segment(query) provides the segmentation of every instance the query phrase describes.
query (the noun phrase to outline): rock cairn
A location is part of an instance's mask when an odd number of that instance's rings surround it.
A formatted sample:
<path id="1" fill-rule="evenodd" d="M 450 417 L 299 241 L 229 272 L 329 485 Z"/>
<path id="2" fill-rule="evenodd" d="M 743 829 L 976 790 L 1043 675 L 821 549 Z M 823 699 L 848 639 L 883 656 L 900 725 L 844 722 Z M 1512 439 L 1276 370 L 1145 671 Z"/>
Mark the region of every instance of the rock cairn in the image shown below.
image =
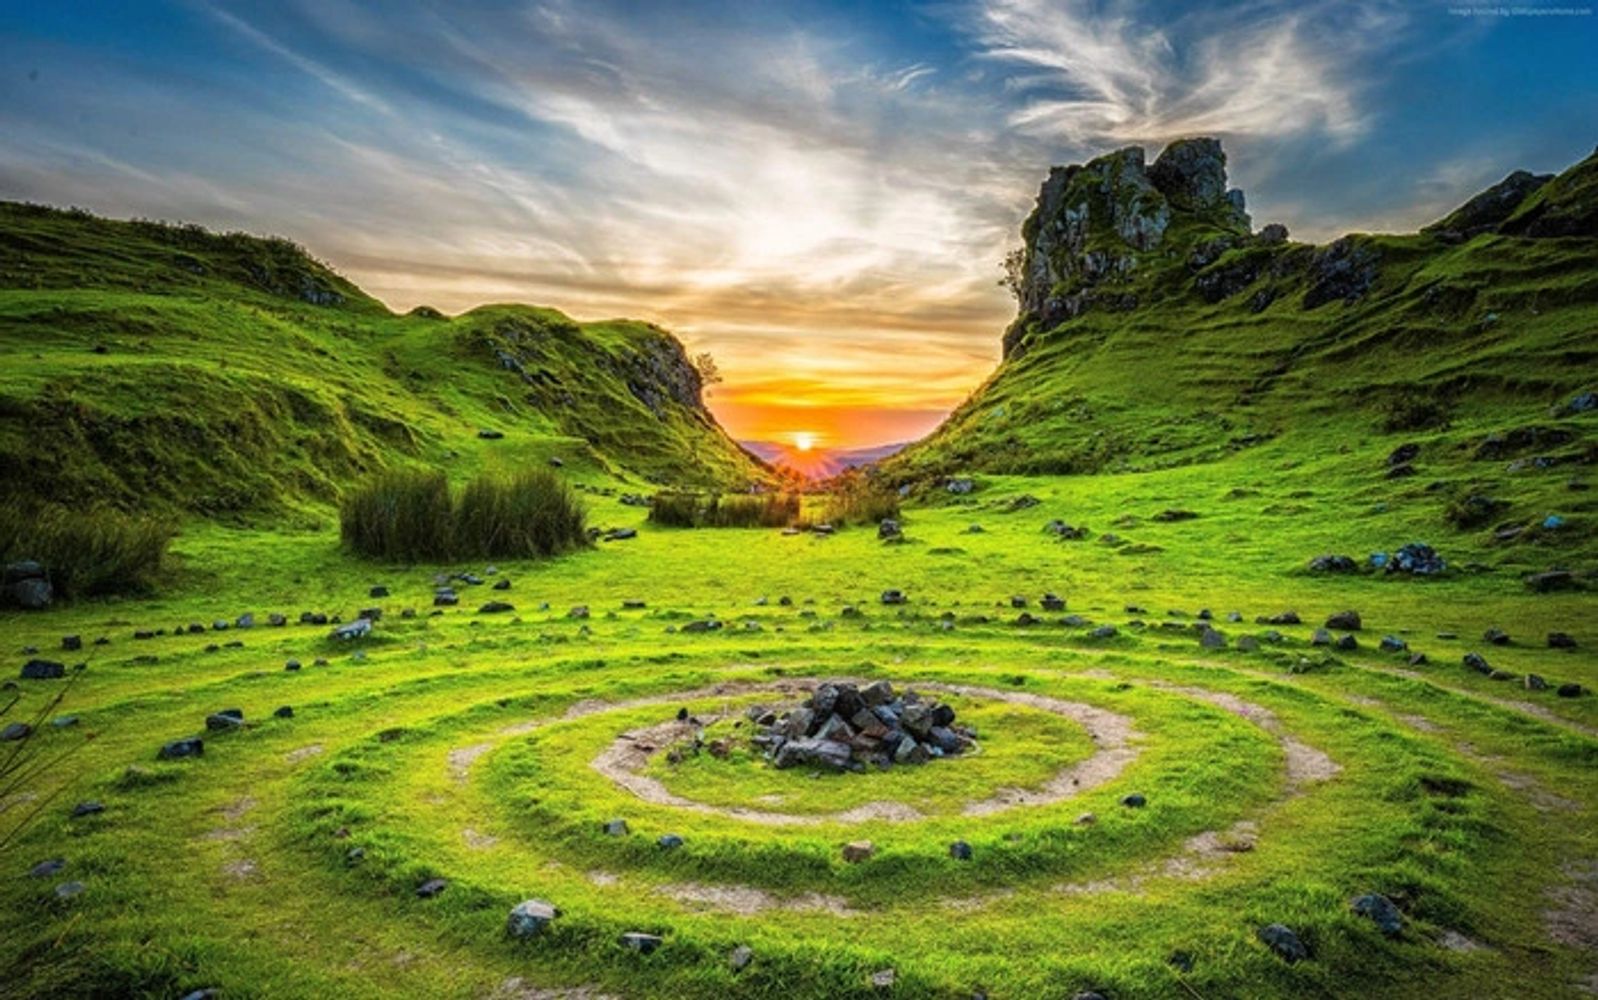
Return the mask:
<path id="1" fill-rule="evenodd" d="M 910 689 L 898 695 L 888 681 L 878 681 L 862 687 L 847 683 L 820 684 L 801 705 L 784 712 L 758 706 L 748 712 L 756 730 L 751 742 L 779 768 L 810 766 L 834 771 L 863 770 L 870 764 L 884 769 L 895 764 L 922 764 L 934 758 L 962 754 L 975 747 L 976 732 L 955 722 L 955 711 L 943 702 L 921 696 Z"/>

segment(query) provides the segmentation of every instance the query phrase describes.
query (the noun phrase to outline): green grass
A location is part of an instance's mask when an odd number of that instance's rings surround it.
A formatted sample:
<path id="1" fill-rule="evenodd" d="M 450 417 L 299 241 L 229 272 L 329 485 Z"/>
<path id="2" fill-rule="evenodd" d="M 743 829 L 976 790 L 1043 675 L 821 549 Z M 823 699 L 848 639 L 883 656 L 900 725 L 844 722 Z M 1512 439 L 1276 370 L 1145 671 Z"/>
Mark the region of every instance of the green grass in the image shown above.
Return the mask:
<path id="1" fill-rule="evenodd" d="M 1426 580 L 1307 575 L 1299 556 L 1331 548 L 1360 552 L 1417 534 L 1433 515 L 1401 503 L 1379 516 L 1345 495 L 1372 457 L 1358 452 L 1292 468 L 1267 447 L 1222 463 L 1087 480 L 980 477 L 975 494 L 909 507 L 913 542 L 888 547 L 866 532 L 786 537 L 774 528 L 688 533 L 649 526 L 642 510 L 597 497 L 596 519 L 639 527 L 639 538 L 544 561 L 500 561 L 516 614 L 399 617 L 429 603 L 434 567 L 376 568 L 349 558 L 333 532 L 266 532 L 191 524 L 175 542 L 176 576 L 160 596 L 3 619 L 15 642 L 50 647 L 63 632 L 108 636 L 66 705 L 80 727 L 44 733 L 47 748 L 82 742 L 61 801 L 5 860 L 17 872 L 58 854 L 70 865 L 57 879 L 5 882 L 2 962 L 19 992 L 167 994 L 214 984 L 241 995 L 486 995 L 511 976 L 635 995 L 867 996 L 869 972 L 895 966 L 901 995 L 1050 995 L 1094 987 L 1132 998 L 1180 991 L 1166 957 L 1180 949 L 1196 958 L 1184 981 L 1203 996 L 1393 995 L 1565 996 L 1591 957 L 1550 939 L 1543 915 L 1573 861 L 1594 855 L 1598 698 L 1564 699 L 1465 671 L 1458 657 L 1478 648 L 1502 669 L 1595 686 L 1586 594 L 1529 594 L 1510 565 Z M 1091 751 L 1073 724 L 995 703 L 983 754 L 909 771 L 813 778 L 746 759 L 650 765 L 673 793 L 715 805 L 780 794 L 782 810 L 814 815 L 873 800 L 909 802 L 927 815 L 919 821 L 772 827 L 638 801 L 587 766 L 594 754 L 628 729 L 672 718 L 679 704 L 707 714 L 727 699 L 682 696 L 716 684 L 823 676 L 889 677 L 898 685 L 947 681 L 1058 696 L 1125 714 L 1139 731 L 1138 756 L 1117 778 L 1056 805 L 965 817 L 959 805 L 1004 784 L 1024 788 Z M 133 640 L 132 631 L 270 610 L 343 612 L 373 603 L 386 614 L 358 651 L 299 626 Z M 1203 606 L 1232 639 L 1266 631 L 1252 619 L 1295 606 L 1305 621 L 1256 653 L 1202 650 L 1190 626 Z M 504 913 L 523 897 L 549 898 L 564 910 L 550 939 L 523 946 L 502 939 Z M 201 730 L 205 713 L 238 706 L 251 723 L 242 733 L 210 734 L 201 760 L 156 762 L 160 743 Z M 1325 615 L 1349 606 L 1365 615 L 1361 650 L 1327 656 L 1306 642 Z M 1350 897 L 1373 889 L 1399 900 L 1409 928 L 1391 942 L 1346 909 Z M 1186 874 L 1187 839 L 1254 823 L 1253 851 L 1225 854 Z M 1281 734 L 1324 753 L 1342 768 L 1333 778 L 1291 789 Z M 1252 939 L 1258 926 L 1276 920 L 1301 932 L 1315 958 L 1290 968 Z M 1056 517 L 1125 535 L 1139 551 L 1051 539 L 1041 525 Z M 1275 714 L 1276 732 L 1189 693 L 1230 693 Z M 1459 565 L 1498 558 L 1479 534 L 1460 535 L 1446 550 Z M 624 930 L 663 932 L 663 950 L 641 959 L 613 943 Z M 1431 662 L 1415 668 L 1373 646 L 1381 633 L 1401 634 Z M 1060 593 L 1088 625 L 1066 626 L 1036 605 L 1044 589 Z M 562 716 L 578 702 L 646 698 L 661 704 Z M 840 845 L 865 836 L 878 846 L 870 862 L 844 865 Z M 1433 940 L 1446 928 L 1490 947 L 1456 954 Z M 53 900 L 53 885 L 71 876 L 91 887 L 74 905 Z M 725 955 L 740 942 L 755 948 L 756 964 L 734 977 Z M 413 899 L 415 885 L 437 874 L 452 883 L 437 900 Z M 1583 643 L 1575 653 L 1544 648 L 1541 636 L 1557 629 Z M 72 820 L 66 805 L 93 796 L 107 813 Z M 684 633 L 683 623 L 711 615 L 727 623 L 719 633 Z M 1490 623 L 1511 630 L 1507 648 L 1478 641 Z M 1179 505 L 1201 516 L 1164 524 L 1151 515 Z M 632 836 L 604 837 L 600 822 L 627 817 Z M 1015 593 L 1044 623 L 1016 625 Z M 947 857 L 954 838 L 973 844 L 970 864 Z M 889 586 L 909 593 L 907 606 L 876 603 Z M 25 700 L 48 697 L 52 682 L 26 682 Z M 667 831 L 686 838 L 678 852 L 654 844 Z M 1118 805 L 1133 790 L 1149 796 L 1145 810 Z M 1116 639 L 1092 638 L 1098 623 L 1116 624 Z M 756 911 L 729 910 L 717 886 Z M 1039 506 L 1005 514 L 1021 493 Z"/>
<path id="2" fill-rule="evenodd" d="M 30 561 L 39 563 L 58 598 L 65 599 L 148 592 L 160 581 L 175 528 L 169 520 L 149 515 L 131 515 L 107 508 L 75 509 L 53 504 L 31 509 L 15 506 L 0 511 L 0 563 Z"/>

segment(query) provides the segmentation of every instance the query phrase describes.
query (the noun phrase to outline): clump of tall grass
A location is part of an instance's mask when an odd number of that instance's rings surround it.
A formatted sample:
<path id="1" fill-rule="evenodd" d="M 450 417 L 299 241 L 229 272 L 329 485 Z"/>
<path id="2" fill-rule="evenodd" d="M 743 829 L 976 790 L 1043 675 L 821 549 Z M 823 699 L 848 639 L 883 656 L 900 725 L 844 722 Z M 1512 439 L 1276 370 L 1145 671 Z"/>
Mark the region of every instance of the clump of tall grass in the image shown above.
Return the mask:
<path id="1" fill-rule="evenodd" d="M 459 557 L 547 557 L 585 544 L 585 511 L 565 482 L 548 470 L 534 468 L 507 475 L 481 475 L 467 484 L 455 508 L 455 554 Z"/>
<path id="2" fill-rule="evenodd" d="M 384 472 L 352 488 L 341 500 L 341 534 L 346 545 L 359 554 L 399 562 L 443 561 L 456 558 L 535 558 L 553 555 L 586 544 L 584 509 L 571 489 L 550 470 L 530 469 L 506 474 L 484 473 L 467 483 L 456 498 L 441 471 L 401 469 Z"/>
<path id="3" fill-rule="evenodd" d="M 340 499 L 341 535 L 345 544 L 359 554 L 396 561 L 440 561 L 450 558 L 454 545 L 454 510 L 447 479 L 442 471 L 396 469 L 380 473 L 355 487 Z"/>
<path id="4" fill-rule="evenodd" d="M 0 512 L 0 562 L 33 561 L 41 565 L 56 598 L 91 597 L 152 591 L 161 573 L 175 529 L 170 522 L 154 516 L 127 513 L 109 508 L 74 509 L 55 504 L 33 509 L 7 508 Z"/>
<path id="5" fill-rule="evenodd" d="M 648 522 L 662 526 L 688 528 L 696 527 L 703 499 L 700 495 L 688 492 L 670 491 L 662 491 L 654 495 L 649 509 Z"/>
<path id="6" fill-rule="evenodd" d="M 680 492 L 663 492 L 655 495 L 649 514 L 650 523 L 674 527 L 784 527 L 794 523 L 800 514 L 801 498 L 797 493 L 785 492 L 778 493 L 709 495 Z"/>
<path id="7" fill-rule="evenodd" d="M 837 526 L 853 523 L 859 524 L 876 523 L 888 518 L 897 518 L 900 507 L 900 495 L 893 488 L 863 472 L 852 470 L 834 478 L 822 510 L 821 521 Z"/>

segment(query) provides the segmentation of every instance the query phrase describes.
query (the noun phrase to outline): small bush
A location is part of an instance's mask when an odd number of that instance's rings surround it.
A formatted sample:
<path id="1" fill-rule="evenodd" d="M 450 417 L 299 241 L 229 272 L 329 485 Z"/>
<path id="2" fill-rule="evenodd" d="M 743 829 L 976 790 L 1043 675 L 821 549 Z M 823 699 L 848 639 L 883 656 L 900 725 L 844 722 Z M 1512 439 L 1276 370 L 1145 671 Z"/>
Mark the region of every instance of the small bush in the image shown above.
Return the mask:
<path id="1" fill-rule="evenodd" d="M 169 522 L 150 516 L 129 514 L 108 508 L 75 509 L 53 505 L 30 511 L 8 509 L 0 514 L 0 562 L 35 561 L 43 567 L 57 599 L 149 592 L 158 580 L 175 530 Z"/>
<path id="2" fill-rule="evenodd" d="M 361 555 L 403 562 L 438 561 L 449 559 L 454 550 L 454 513 L 447 479 L 441 471 L 402 469 L 381 473 L 356 487 L 342 498 L 340 508 L 341 534 L 345 544 Z"/>
<path id="3" fill-rule="evenodd" d="M 353 489 L 341 500 L 341 534 L 346 545 L 361 555 L 401 562 L 442 561 L 454 558 L 533 558 L 550 556 L 586 544 L 585 514 L 575 494 L 551 470 L 531 469 L 509 474 L 483 474 L 470 481 L 455 500 L 444 475 L 436 470 L 395 470 L 383 473 Z"/>
<path id="4" fill-rule="evenodd" d="M 888 518 L 897 518 L 901 500 L 897 491 L 863 473 L 850 472 L 836 478 L 823 508 L 822 521 L 837 526 L 853 523 L 861 524 L 876 523 Z"/>
<path id="5" fill-rule="evenodd" d="M 656 495 L 652 504 L 649 517 L 651 523 L 675 527 L 782 527 L 792 524 L 799 517 L 801 501 L 799 494 L 790 492 L 757 494 L 705 495 L 677 492 L 664 492 Z"/>

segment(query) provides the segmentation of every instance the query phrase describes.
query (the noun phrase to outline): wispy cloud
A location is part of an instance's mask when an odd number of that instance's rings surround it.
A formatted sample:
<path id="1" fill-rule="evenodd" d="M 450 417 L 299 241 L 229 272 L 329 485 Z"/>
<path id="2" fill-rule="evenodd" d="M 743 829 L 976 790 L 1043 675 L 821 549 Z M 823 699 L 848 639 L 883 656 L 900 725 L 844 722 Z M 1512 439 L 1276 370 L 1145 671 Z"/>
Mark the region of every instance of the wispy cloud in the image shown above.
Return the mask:
<path id="1" fill-rule="evenodd" d="M 986 57 L 1023 71 L 1011 79 L 1027 100 L 1009 115 L 1015 127 L 1080 143 L 1159 142 L 1184 135 L 1207 134 L 1280 136 L 1315 131 L 1341 143 L 1352 140 L 1368 128 L 1369 112 L 1359 103 L 1363 63 L 1373 51 L 1398 43 L 1407 17 L 1397 8 L 1347 2 L 1298 4 L 1272 9 L 1256 2 L 1237 5 L 1187 5 L 1186 13 L 1157 20 L 1151 5 L 1118 0 L 1107 5 L 1080 0 L 986 0 L 966 22 Z"/>

